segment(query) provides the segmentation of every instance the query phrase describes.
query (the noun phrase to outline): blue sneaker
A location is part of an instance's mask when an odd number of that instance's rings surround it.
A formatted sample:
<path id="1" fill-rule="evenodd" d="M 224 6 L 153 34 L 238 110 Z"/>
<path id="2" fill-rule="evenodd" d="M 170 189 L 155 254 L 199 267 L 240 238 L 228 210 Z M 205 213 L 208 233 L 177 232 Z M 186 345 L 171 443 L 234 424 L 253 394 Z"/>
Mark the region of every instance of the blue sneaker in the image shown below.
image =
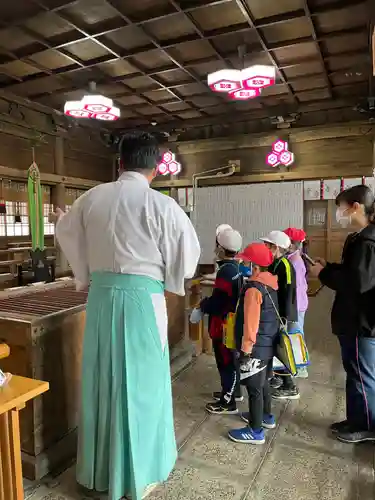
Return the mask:
<path id="1" fill-rule="evenodd" d="M 263 428 L 268 429 L 272 429 L 276 428 L 276 422 L 275 418 L 272 414 L 268 415 L 265 414 L 263 417 L 263 420 L 262 424 Z M 249 416 L 249 412 L 244 412 L 240 414 L 241 419 L 245 422 L 248 423 Z"/>
<path id="2" fill-rule="evenodd" d="M 262 429 L 259 431 L 255 431 L 249 427 L 246 427 L 241 429 L 236 429 L 229 431 L 228 436 L 231 440 L 237 443 L 240 443 L 256 445 L 265 444 L 265 439 L 264 430 Z"/>

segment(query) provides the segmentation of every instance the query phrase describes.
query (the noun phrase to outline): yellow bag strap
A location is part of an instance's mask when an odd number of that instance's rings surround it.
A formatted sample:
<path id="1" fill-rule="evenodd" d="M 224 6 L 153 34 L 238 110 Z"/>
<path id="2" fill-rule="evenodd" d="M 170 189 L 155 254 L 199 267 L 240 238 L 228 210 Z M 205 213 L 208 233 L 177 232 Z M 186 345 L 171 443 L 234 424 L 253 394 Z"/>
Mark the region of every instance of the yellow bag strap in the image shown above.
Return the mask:
<path id="1" fill-rule="evenodd" d="M 290 285 L 292 280 L 291 273 L 290 262 L 284 257 L 280 260 L 284 263 L 286 270 L 286 272 L 287 284 Z"/>

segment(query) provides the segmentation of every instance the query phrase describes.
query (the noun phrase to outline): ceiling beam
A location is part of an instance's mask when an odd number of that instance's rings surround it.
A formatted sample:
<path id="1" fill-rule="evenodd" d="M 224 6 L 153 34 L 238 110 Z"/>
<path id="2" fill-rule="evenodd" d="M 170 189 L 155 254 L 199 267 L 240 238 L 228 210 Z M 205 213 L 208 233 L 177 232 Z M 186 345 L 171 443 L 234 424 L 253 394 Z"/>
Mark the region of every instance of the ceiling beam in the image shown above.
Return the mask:
<path id="1" fill-rule="evenodd" d="M 309 0 L 303 0 L 303 5 L 304 11 L 311 28 L 312 35 L 318 55 L 321 64 L 324 72 L 324 77 L 331 99 L 333 95 L 331 82 L 329 78 L 327 68 L 325 64 L 325 61 L 323 56 L 322 47 L 319 41 L 317 34 L 314 20 L 312 19 L 311 12 L 309 5 Z"/>

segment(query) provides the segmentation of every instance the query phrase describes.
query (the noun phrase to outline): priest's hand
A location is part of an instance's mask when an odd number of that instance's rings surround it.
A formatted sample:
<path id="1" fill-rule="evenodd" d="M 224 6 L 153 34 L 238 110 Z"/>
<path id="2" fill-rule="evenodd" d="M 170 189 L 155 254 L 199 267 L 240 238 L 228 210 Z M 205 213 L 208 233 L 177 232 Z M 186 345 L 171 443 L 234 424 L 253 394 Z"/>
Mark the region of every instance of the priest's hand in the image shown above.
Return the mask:
<path id="1" fill-rule="evenodd" d="M 56 212 L 51 212 L 48 217 L 49 222 L 52 223 L 57 223 L 57 222 L 61 216 L 62 216 L 66 213 L 58 207 L 57 207 L 55 211 Z"/>

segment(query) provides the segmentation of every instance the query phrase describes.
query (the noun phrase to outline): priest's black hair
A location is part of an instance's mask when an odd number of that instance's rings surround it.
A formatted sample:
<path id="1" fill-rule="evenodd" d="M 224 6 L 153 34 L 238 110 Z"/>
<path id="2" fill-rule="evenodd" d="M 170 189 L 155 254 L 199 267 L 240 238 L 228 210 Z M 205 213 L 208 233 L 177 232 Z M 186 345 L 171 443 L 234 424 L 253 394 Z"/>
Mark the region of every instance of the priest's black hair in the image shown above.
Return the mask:
<path id="1" fill-rule="evenodd" d="M 158 140 L 151 134 L 147 132 L 137 131 L 132 131 L 124 134 L 121 139 L 119 145 L 120 165 L 123 170 L 128 171 L 150 171 L 154 169 L 161 160 L 161 157 Z"/>

